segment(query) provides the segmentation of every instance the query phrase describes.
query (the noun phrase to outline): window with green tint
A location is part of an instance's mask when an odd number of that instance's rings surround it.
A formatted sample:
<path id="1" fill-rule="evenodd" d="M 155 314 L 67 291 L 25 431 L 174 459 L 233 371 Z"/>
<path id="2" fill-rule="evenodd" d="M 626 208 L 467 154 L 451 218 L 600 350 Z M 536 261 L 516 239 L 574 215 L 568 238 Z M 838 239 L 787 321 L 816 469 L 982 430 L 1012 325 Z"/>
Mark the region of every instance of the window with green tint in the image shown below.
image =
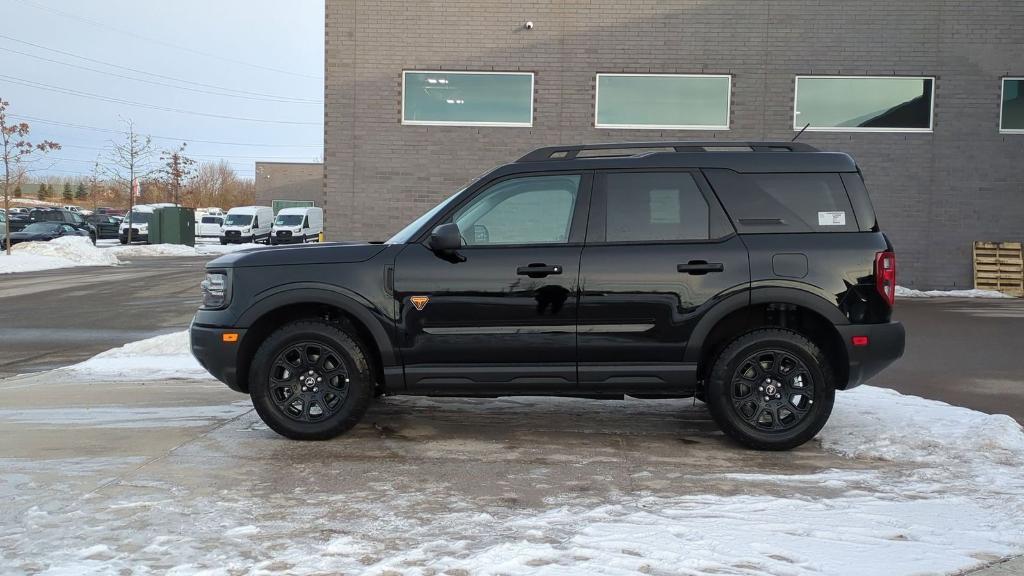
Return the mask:
<path id="1" fill-rule="evenodd" d="M 797 76 L 796 83 L 794 129 L 799 130 L 807 126 L 807 130 L 834 131 L 895 131 L 899 132 L 930 131 L 932 127 L 933 92 L 934 78 L 884 77 L 847 77 Z"/>
<path id="2" fill-rule="evenodd" d="M 1000 131 L 1014 133 L 1024 133 L 1024 78 L 1004 78 L 1002 84 L 1002 95 L 1000 125 Z"/>
<path id="3" fill-rule="evenodd" d="M 596 126 L 606 128 L 699 129 L 727 130 L 729 126 L 731 76 L 703 75 L 650 75 L 628 74 L 597 74 Z"/>
<path id="4" fill-rule="evenodd" d="M 405 71 L 403 75 L 403 99 L 402 122 L 408 124 L 486 126 L 531 126 L 533 113 L 533 73 L 445 72 L 417 72 Z"/>

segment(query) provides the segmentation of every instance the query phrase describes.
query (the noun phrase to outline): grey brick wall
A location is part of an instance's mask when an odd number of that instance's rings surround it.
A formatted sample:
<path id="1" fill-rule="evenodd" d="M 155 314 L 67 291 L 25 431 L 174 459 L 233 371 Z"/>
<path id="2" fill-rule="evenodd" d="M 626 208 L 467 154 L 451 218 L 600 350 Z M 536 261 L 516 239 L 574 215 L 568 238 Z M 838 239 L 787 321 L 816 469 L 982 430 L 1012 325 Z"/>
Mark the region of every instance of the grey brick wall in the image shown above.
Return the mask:
<path id="1" fill-rule="evenodd" d="M 804 74 L 934 75 L 936 79 L 934 134 L 805 133 L 800 139 L 825 149 L 851 152 L 862 166 L 880 221 L 898 249 L 902 285 L 933 288 L 970 287 L 972 240 L 1024 240 L 1024 136 L 998 134 L 1000 76 L 1024 74 L 1024 3 L 1019 0 L 916 0 L 912 2 L 805 0 L 561 0 L 557 2 L 491 0 L 326 0 L 325 152 L 324 191 L 330 239 L 383 239 L 486 170 L 541 145 L 622 140 L 675 139 L 792 139 L 793 76 Z M 594 75 L 598 72 L 721 73 L 733 74 L 732 126 L 728 132 L 594 129 Z M 400 125 L 402 69 L 521 70 L 536 73 L 534 126 L 530 128 L 407 126 Z M 528 19 L 536 24 L 532 31 L 522 27 Z"/>
<path id="2" fill-rule="evenodd" d="M 321 206 L 323 202 L 323 163 L 256 162 L 255 167 L 255 201 L 257 205 L 270 206 L 274 200 L 294 200 L 313 201 L 317 206 Z"/>

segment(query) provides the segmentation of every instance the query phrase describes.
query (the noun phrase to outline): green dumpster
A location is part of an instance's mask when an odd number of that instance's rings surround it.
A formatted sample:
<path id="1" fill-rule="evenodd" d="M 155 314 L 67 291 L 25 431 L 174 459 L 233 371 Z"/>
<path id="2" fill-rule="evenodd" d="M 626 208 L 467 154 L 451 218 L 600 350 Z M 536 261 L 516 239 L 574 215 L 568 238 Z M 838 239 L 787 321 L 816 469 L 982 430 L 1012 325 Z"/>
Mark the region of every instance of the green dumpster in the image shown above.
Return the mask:
<path id="1" fill-rule="evenodd" d="M 149 226 L 149 244 L 174 244 L 195 246 L 195 226 L 194 213 L 193 209 L 177 206 L 162 207 L 155 210 Z"/>

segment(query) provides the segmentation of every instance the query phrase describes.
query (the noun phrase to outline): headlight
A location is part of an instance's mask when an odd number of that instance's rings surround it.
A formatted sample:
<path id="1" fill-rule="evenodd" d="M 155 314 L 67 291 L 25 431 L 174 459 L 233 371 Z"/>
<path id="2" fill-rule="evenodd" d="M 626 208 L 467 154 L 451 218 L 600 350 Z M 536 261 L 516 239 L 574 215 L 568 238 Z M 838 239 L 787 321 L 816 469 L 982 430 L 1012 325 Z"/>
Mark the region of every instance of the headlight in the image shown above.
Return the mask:
<path id="1" fill-rule="evenodd" d="M 213 309 L 223 308 L 228 303 L 228 297 L 227 276 L 223 273 L 207 273 L 201 284 L 202 294 L 202 307 Z"/>

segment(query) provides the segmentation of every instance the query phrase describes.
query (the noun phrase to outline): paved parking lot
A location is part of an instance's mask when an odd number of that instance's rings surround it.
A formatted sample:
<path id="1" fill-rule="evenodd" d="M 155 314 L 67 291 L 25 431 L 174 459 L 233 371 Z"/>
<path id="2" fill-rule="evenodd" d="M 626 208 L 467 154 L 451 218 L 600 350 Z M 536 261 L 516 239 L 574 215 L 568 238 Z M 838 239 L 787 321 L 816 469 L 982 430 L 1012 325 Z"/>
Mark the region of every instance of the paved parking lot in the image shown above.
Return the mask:
<path id="1" fill-rule="evenodd" d="M 134 258 L 130 263 L 117 267 L 85 267 L 0 276 L 0 378 L 17 374 L 45 370 L 81 361 L 105 350 L 162 333 L 186 329 L 200 301 L 199 286 L 203 267 L 210 258 Z"/>

